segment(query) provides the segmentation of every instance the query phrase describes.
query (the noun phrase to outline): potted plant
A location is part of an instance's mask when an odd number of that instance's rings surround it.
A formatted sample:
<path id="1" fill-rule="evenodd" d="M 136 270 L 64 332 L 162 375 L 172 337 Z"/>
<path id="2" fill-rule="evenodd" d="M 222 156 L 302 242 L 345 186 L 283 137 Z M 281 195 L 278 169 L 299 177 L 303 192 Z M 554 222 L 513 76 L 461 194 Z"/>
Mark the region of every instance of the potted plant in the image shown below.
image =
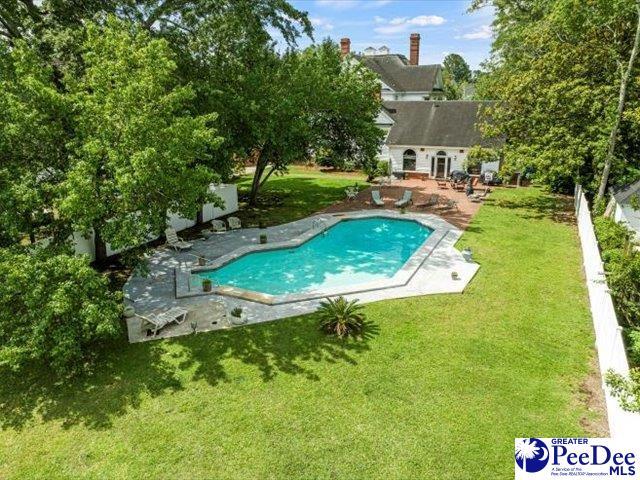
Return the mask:
<path id="1" fill-rule="evenodd" d="M 406 209 L 405 207 L 401 207 L 400 212 L 401 214 L 405 214 L 406 213 Z"/>
<path id="2" fill-rule="evenodd" d="M 266 244 L 267 242 L 267 235 L 265 234 L 260 234 L 259 240 L 260 244 Z"/>
<path id="3" fill-rule="evenodd" d="M 459 276 L 458 272 L 452 270 L 451 275 L 452 280 L 459 280 L 460 277 Z"/>
<path id="4" fill-rule="evenodd" d="M 209 279 L 204 279 L 202 282 L 202 287 L 204 292 L 211 292 L 212 288 L 212 281 Z"/>
<path id="5" fill-rule="evenodd" d="M 465 247 L 461 252 L 462 255 L 465 260 L 465 261 L 469 262 L 472 261 L 472 249 L 471 251 L 470 247 Z"/>
<path id="6" fill-rule="evenodd" d="M 198 265 L 201 266 L 205 266 L 206 264 L 206 259 L 203 257 L 199 256 L 198 259 Z"/>
<path id="7" fill-rule="evenodd" d="M 231 317 L 231 322 L 235 325 L 241 325 L 245 323 L 246 323 L 246 319 L 242 317 L 243 311 L 244 310 L 240 307 L 236 307 L 232 309 L 230 313 L 232 318 Z"/>

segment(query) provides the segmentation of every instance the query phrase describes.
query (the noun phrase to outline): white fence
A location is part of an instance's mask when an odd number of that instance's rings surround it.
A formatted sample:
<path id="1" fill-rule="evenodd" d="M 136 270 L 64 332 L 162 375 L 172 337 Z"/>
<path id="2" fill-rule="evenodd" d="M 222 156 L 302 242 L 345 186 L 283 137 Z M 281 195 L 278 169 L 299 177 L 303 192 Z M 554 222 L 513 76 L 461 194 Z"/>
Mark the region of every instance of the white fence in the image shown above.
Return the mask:
<path id="1" fill-rule="evenodd" d="M 224 209 L 216 207 L 212 204 L 204 204 L 202 210 L 202 221 L 206 222 L 218 217 L 232 213 L 238 210 L 238 205 L 237 188 L 235 184 L 223 184 L 219 185 L 211 185 L 210 190 L 224 200 Z M 87 254 L 93 261 L 95 258 L 95 245 L 93 233 L 86 237 L 76 231 L 73 235 L 73 241 L 76 254 Z M 196 219 L 183 218 L 176 214 L 170 214 L 167 225 L 173 228 L 177 231 L 192 227 L 196 224 Z M 121 252 L 124 249 L 112 249 L 107 243 L 107 257 Z M 154 240 L 158 237 L 149 237 L 148 241 Z"/>
<path id="2" fill-rule="evenodd" d="M 618 401 L 610 395 L 609 389 L 604 382 L 604 374 L 610 369 L 625 376 L 629 371 L 629 367 L 622 336 L 622 329 L 618 323 L 613 304 L 607 285 L 604 270 L 590 213 L 588 203 L 580 186 L 577 186 L 575 193 L 575 210 L 583 255 L 583 262 L 596 339 L 596 345 L 600 370 L 603 377 L 603 388 L 605 393 L 609 427 L 611 437 L 632 439 L 636 442 L 640 442 L 640 415 L 624 411 L 619 405 Z"/>

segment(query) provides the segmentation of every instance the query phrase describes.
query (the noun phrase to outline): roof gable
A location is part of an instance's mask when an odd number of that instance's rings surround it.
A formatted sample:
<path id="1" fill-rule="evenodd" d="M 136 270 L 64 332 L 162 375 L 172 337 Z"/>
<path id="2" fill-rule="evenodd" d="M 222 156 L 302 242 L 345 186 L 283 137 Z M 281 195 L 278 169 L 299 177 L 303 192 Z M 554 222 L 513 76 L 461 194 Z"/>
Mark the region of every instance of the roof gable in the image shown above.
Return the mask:
<path id="1" fill-rule="evenodd" d="M 430 92 L 441 87 L 441 65 L 409 65 L 408 60 L 403 55 L 397 54 L 390 54 L 388 55 L 369 55 L 360 57 L 360 61 L 366 66 L 380 76 L 382 82 L 394 90 L 400 92 Z"/>

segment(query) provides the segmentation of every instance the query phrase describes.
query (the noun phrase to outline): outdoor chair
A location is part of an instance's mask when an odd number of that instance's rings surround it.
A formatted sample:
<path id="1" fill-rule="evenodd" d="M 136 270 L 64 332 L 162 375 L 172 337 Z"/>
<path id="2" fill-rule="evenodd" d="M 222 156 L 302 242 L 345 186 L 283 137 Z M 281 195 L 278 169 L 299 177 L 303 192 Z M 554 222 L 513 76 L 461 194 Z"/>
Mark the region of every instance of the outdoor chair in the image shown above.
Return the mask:
<path id="1" fill-rule="evenodd" d="M 453 209 L 457 210 L 459 209 L 457 200 L 450 199 L 446 201 L 445 208 L 448 209 Z"/>
<path id="2" fill-rule="evenodd" d="M 410 203 L 412 203 L 412 191 L 407 189 L 408 190 L 404 190 L 403 195 L 399 200 L 395 202 L 395 206 L 399 208 L 405 207 Z"/>
<path id="3" fill-rule="evenodd" d="M 381 199 L 379 190 L 372 190 L 371 193 L 372 201 L 375 205 L 380 207 L 384 206 L 384 201 Z"/>
<path id="4" fill-rule="evenodd" d="M 193 245 L 190 243 L 185 241 L 177 235 L 177 232 L 172 228 L 167 228 L 165 231 L 166 243 L 167 245 L 177 251 L 190 249 Z"/>
<path id="5" fill-rule="evenodd" d="M 490 193 L 490 189 L 486 188 L 483 193 L 479 194 L 473 194 L 468 196 L 468 197 L 471 202 L 478 203 L 482 202 L 488 195 Z"/>
<path id="6" fill-rule="evenodd" d="M 151 313 L 146 315 L 138 314 L 136 315 L 142 319 L 141 331 L 152 330 L 153 336 L 156 336 L 159 330 L 171 323 L 182 324 L 187 316 L 189 310 L 179 307 L 173 307 L 166 311 L 157 314 Z"/>
<path id="7" fill-rule="evenodd" d="M 358 189 L 354 187 L 349 187 L 345 189 L 345 193 L 347 198 L 347 200 L 353 200 L 357 197 L 358 191 Z"/>
<path id="8" fill-rule="evenodd" d="M 436 182 L 439 189 L 446 189 L 448 188 L 446 180 L 444 180 L 436 179 Z"/>
<path id="9" fill-rule="evenodd" d="M 240 229 L 241 227 L 241 222 L 239 218 L 237 217 L 232 216 L 227 218 L 229 229 Z"/>
<path id="10" fill-rule="evenodd" d="M 439 196 L 436 194 L 431 194 L 427 197 L 425 202 L 415 206 L 419 207 L 431 207 L 436 206 L 439 202 Z"/>

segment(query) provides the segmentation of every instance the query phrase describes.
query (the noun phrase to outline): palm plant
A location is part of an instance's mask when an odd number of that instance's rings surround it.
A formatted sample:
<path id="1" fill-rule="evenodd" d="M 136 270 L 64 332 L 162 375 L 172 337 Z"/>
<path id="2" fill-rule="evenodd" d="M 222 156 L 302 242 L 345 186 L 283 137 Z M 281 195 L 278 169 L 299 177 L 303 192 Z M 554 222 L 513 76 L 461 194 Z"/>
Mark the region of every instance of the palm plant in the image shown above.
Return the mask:
<path id="1" fill-rule="evenodd" d="M 347 301 L 342 295 L 333 300 L 329 298 L 325 301 L 321 302 L 317 312 L 320 316 L 320 328 L 326 332 L 334 334 L 341 338 L 351 334 L 361 332 L 364 326 L 365 316 L 361 311 L 364 307 L 358 304 L 358 300 Z"/>

